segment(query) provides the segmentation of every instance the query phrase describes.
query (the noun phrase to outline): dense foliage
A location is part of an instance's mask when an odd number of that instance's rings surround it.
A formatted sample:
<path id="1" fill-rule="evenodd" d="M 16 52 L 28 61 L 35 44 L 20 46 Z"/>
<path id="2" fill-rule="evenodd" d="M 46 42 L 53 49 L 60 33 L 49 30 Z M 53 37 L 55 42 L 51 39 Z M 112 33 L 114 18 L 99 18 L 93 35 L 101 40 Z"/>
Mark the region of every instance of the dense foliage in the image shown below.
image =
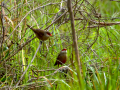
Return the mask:
<path id="1" fill-rule="evenodd" d="M 50 89 L 55 90 L 69 90 L 67 89 L 76 90 L 120 90 L 120 43 L 119 45 L 120 39 L 120 25 L 119 27 L 120 21 L 120 7 L 119 9 L 120 3 L 112 0 L 71 0 L 74 22 L 71 20 L 70 14 L 68 10 L 68 4 L 67 0 L 2 0 L 0 6 L 1 11 L 0 12 L 0 89 L 25 89 L 23 90 L 31 89 L 46 90 Z M 52 37 L 45 41 L 40 46 L 40 42 L 33 31 L 27 27 L 27 24 L 34 28 L 39 28 L 43 30 L 46 30 L 52 33 Z M 54 66 L 57 57 L 59 53 L 63 48 L 67 48 L 67 61 L 64 65 Z M 80 68 L 77 66 L 79 65 L 78 60 L 80 61 Z M 73 28 L 74 27 L 75 34 L 72 32 Z M 72 37 L 76 36 L 77 41 Z M 79 59 L 75 58 L 78 54 Z M 78 44 L 75 47 L 74 42 Z M 73 22 L 75 24 L 72 26 Z M 78 49 L 75 48 L 78 47 Z"/>

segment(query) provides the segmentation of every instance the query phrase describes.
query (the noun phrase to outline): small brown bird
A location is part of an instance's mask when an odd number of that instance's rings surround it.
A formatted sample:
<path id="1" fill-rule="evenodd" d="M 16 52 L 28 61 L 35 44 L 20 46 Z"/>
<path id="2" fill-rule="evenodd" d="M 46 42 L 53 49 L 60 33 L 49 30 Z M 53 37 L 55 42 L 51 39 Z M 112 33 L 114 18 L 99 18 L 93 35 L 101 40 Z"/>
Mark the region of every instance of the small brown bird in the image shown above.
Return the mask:
<path id="1" fill-rule="evenodd" d="M 39 29 L 35 29 L 28 25 L 27 26 L 32 30 L 34 30 L 32 31 L 36 34 L 37 38 L 43 41 L 47 40 L 51 35 L 52 37 L 52 34 L 50 32 Z"/>
<path id="2" fill-rule="evenodd" d="M 56 61 L 54 65 L 54 66 L 57 65 L 58 65 L 58 68 L 60 63 L 61 65 L 65 63 L 67 60 L 67 49 L 65 48 L 66 49 L 62 49 L 58 56 Z"/>

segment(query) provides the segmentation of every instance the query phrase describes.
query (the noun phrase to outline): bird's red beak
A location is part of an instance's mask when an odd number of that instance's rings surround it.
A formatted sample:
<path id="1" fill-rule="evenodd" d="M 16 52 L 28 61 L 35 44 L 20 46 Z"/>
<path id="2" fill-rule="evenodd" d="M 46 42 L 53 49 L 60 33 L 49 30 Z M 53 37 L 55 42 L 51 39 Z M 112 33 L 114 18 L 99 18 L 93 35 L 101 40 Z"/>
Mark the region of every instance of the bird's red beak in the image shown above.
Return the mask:
<path id="1" fill-rule="evenodd" d="M 52 36 L 52 34 L 49 35 Z"/>

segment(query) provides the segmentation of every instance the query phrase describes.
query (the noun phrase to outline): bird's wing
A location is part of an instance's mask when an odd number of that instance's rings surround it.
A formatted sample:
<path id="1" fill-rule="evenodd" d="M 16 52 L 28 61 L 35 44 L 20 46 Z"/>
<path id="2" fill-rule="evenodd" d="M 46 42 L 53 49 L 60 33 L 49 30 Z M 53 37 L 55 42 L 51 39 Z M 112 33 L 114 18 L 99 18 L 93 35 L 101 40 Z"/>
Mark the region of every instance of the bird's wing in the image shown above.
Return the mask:
<path id="1" fill-rule="evenodd" d="M 38 34 L 42 37 L 43 35 L 44 37 L 44 31 L 43 30 L 39 30 Z"/>
<path id="2" fill-rule="evenodd" d="M 60 52 L 57 58 L 58 61 L 61 57 L 61 55 Z"/>
<path id="3" fill-rule="evenodd" d="M 59 54 L 55 63 L 54 66 L 58 64 L 59 65 L 60 64 L 59 59 L 60 61 L 61 54 Z"/>
<path id="4" fill-rule="evenodd" d="M 35 33 L 41 37 L 44 35 L 44 31 L 39 29 L 35 29 L 30 26 L 30 25 L 26 25 L 31 29 L 32 29 Z"/>
<path id="5" fill-rule="evenodd" d="M 45 36 L 44 35 L 44 31 L 39 29 L 35 29 L 34 32 L 41 37 Z"/>

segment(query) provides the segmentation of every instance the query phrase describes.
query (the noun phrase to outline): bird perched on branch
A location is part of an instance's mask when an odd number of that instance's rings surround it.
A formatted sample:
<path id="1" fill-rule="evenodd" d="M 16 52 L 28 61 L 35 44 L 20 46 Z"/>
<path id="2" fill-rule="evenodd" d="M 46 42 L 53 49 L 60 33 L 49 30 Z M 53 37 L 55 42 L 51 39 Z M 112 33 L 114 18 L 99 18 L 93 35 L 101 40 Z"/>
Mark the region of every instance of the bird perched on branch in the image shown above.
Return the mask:
<path id="1" fill-rule="evenodd" d="M 61 65 L 65 63 L 67 60 L 67 49 L 65 48 L 63 49 L 62 49 L 58 56 L 56 61 L 54 65 L 54 66 L 57 65 L 58 65 L 58 68 L 60 63 Z"/>
<path id="2" fill-rule="evenodd" d="M 47 40 L 51 35 L 52 37 L 52 34 L 48 31 L 43 30 L 39 29 L 35 29 L 28 25 L 27 26 L 36 34 L 37 38 L 43 41 Z"/>

